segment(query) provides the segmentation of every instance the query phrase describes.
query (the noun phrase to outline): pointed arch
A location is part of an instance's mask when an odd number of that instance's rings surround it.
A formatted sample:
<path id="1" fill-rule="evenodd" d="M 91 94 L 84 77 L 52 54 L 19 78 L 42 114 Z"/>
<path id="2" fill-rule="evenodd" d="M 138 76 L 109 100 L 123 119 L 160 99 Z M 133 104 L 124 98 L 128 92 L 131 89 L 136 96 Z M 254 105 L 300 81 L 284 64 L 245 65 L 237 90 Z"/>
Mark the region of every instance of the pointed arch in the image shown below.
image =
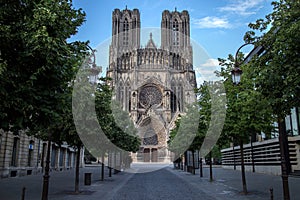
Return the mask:
<path id="1" fill-rule="evenodd" d="M 172 44 L 175 46 L 179 46 L 179 23 L 177 18 L 175 18 L 172 25 Z"/>
<path id="2" fill-rule="evenodd" d="M 127 17 L 125 17 L 123 24 L 123 46 L 128 46 L 129 42 L 128 44 L 129 36 L 129 22 Z"/>

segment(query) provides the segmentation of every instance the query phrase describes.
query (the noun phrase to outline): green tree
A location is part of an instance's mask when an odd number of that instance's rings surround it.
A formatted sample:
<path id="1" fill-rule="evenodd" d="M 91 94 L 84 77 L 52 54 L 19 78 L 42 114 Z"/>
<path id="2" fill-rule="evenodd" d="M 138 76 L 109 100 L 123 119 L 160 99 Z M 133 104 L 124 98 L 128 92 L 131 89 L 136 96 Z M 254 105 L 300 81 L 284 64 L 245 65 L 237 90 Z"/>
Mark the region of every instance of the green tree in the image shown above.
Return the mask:
<path id="1" fill-rule="evenodd" d="M 0 75 L 1 79 L 0 98 L 1 102 L 0 113 L 1 128 L 5 130 L 16 130 L 29 128 L 29 132 L 42 137 L 48 136 L 47 164 L 46 164 L 42 199 L 48 199 L 49 159 L 51 140 L 56 141 L 58 136 L 57 131 L 61 125 L 63 109 L 65 98 L 65 90 L 69 88 L 69 83 L 74 77 L 80 65 L 80 63 L 86 49 L 86 43 L 80 42 L 67 42 L 68 38 L 76 33 L 78 28 L 84 21 L 85 15 L 81 10 L 77 10 L 72 7 L 72 2 L 68 0 L 56 0 L 52 1 L 42 0 L 32 0 L 10 1 L 4 0 L 1 4 L 0 18 L 1 24 L 0 33 L 1 31 L 1 54 L 1 71 Z"/>
<path id="2" fill-rule="evenodd" d="M 95 100 L 96 104 L 96 111 L 98 120 L 101 127 L 108 139 L 115 145 L 119 148 L 126 151 L 132 151 L 134 152 L 138 150 L 140 145 L 140 141 L 137 136 L 137 130 L 129 116 L 128 112 L 125 112 L 118 103 L 112 100 L 113 95 L 111 87 L 107 83 L 107 78 L 101 78 L 101 83 L 99 83 L 97 88 Z"/>
<path id="3" fill-rule="evenodd" d="M 277 118 L 278 124 L 282 166 L 282 174 L 284 194 L 284 199 L 289 199 L 288 182 L 288 174 L 290 169 L 288 167 L 288 156 L 287 139 L 284 121 L 285 116 L 290 113 L 291 108 L 300 106 L 298 98 L 300 93 L 300 82 L 299 78 L 300 68 L 300 59 L 299 55 L 300 49 L 299 43 L 300 33 L 300 15 L 299 11 L 300 7 L 300 2 L 292 0 L 282 0 L 272 2 L 273 8 L 273 12 L 267 15 L 265 19 L 259 19 L 254 23 L 250 23 L 249 26 L 252 30 L 247 32 L 245 35 L 245 39 L 249 41 L 254 41 L 265 49 L 264 54 L 251 60 L 251 66 L 256 74 L 256 84 L 258 89 L 268 101 L 272 108 L 273 113 Z"/>
<path id="4" fill-rule="evenodd" d="M 205 82 L 198 88 L 198 100 L 200 117 L 199 124 L 199 132 L 202 138 L 199 140 L 200 156 L 204 158 L 209 154 L 210 159 L 215 155 L 213 150 L 216 149 L 220 142 L 219 138 L 221 134 L 224 122 L 226 111 L 226 96 L 224 87 L 222 81 L 211 81 Z M 210 163 L 210 181 L 214 180 L 213 179 L 212 163 Z"/>
<path id="5" fill-rule="evenodd" d="M 65 90 L 65 100 L 63 101 L 64 105 L 60 105 L 64 108 L 60 116 L 61 116 L 61 125 L 59 130 L 56 131 L 60 133 L 59 139 L 58 137 L 59 142 L 65 142 L 70 146 L 76 149 L 76 155 L 75 172 L 74 191 L 77 195 L 78 194 L 80 193 L 79 186 L 79 176 L 80 158 L 80 154 L 82 147 L 83 149 L 83 144 L 77 132 L 73 117 L 72 110 L 72 96 L 73 88 L 71 84 L 69 88 Z"/>
<path id="6" fill-rule="evenodd" d="M 195 104 L 191 104 L 186 107 L 186 112 L 180 115 L 175 122 L 175 127 L 171 130 L 168 145 L 169 150 L 173 152 L 175 155 L 175 160 L 182 154 L 188 150 L 195 151 L 193 150 L 199 149 L 198 146 L 198 121 L 199 117 L 198 106 Z"/>
<path id="7" fill-rule="evenodd" d="M 48 125 L 45 119 L 49 118 L 53 115 L 61 100 L 60 93 L 64 93 L 64 88 L 68 87 L 68 82 L 74 77 L 80 52 L 84 50 L 86 44 L 78 42 L 67 43 L 66 41 L 69 37 L 77 32 L 77 28 L 83 23 L 85 15 L 82 11 L 73 9 L 70 1 L 62 0 L 49 1 L 43 0 L 30 1 L 25 0 L 21 1 L 3 1 L 0 14 L 1 26 L 1 56 L 1 85 L 0 94 L 1 102 L 0 113 L 1 128 L 7 130 L 11 128 L 18 129 L 30 128 L 34 125 L 32 119 L 36 118 L 36 121 L 40 121 Z"/>
<path id="8" fill-rule="evenodd" d="M 123 110 L 119 104 L 112 99 L 113 95 L 113 92 L 111 88 L 108 84 L 108 78 L 100 78 L 100 82 L 97 87 L 95 95 L 96 109 L 97 118 L 101 128 L 107 138 L 102 145 L 101 149 L 102 153 L 113 153 L 118 154 L 123 158 L 125 159 L 129 152 L 137 152 L 141 143 L 140 139 L 137 134 L 137 130 L 130 118 L 129 113 Z"/>
<path id="9" fill-rule="evenodd" d="M 249 141 L 249 136 L 263 132 L 268 134 L 272 129 L 272 122 L 273 124 L 272 111 L 270 105 L 266 98 L 257 90 L 255 83 L 255 79 L 253 76 L 253 72 L 250 65 L 242 65 L 240 66 L 243 71 L 242 82 L 235 86 L 231 80 L 231 71 L 233 68 L 234 64 L 241 63 L 244 58 L 242 53 L 239 53 L 235 59 L 232 55 L 229 55 L 228 59 L 219 59 L 221 67 L 221 71 L 216 73 L 221 77 L 223 77 L 226 90 L 227 106 L 227 111 L 222 138 L 230 141 L 233 137 L 233 143 L 238 143 L 240 146 L 242 179 L 243 190 L 244 194 L 247 194 L 247 190 L 243 154 L 243 144 Z"/>

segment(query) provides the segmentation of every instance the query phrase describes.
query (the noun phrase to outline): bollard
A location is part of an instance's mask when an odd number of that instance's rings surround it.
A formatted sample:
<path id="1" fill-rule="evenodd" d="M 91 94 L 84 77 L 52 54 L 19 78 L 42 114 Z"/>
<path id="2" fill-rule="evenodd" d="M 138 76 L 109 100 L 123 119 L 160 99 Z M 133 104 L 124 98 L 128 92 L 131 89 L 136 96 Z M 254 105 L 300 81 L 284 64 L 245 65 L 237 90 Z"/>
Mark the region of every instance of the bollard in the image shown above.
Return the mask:
<path id="1" fill-rule="evenodd" d="M 273 195 L 273 188 L 271 186 L 270 191 L 270 200 L 273 200 L 274 196 Z"/>
<path id="2" fill-rule="evenodd" d="M 113 176 L 112 175 L 112 169 L 113 168 L 109 167 L 109 177 Z"/>
<path id="3" fill-rule="evenodd" d="M 84 176 L 84 184 L 87 185 L 91 185 L 91 173 L 85 173 Z"/>
<path id="4" fill-rule="evenodd" d="M 200 171 L 200 177 L 203 177 L 203 167 L 202 158 L 200 158 L 200 167 L 199 165 Z"/>
<path id="5" fill-rule="evenodd" d="M 22 189 L 22 195 L 21 200 L 25 200 L 25 192 L 26 188 L 24 186 Z"/>

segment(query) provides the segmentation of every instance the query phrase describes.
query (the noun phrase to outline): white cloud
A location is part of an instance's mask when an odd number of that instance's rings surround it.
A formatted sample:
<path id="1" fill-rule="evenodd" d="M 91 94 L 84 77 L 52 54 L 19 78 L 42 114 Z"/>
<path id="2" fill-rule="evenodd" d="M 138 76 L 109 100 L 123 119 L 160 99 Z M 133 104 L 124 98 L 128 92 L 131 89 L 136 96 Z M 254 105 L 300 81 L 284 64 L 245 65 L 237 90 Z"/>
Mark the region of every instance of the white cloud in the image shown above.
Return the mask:
<path id="1" fill-rule="evenodd" d="M 219 66 L 219 63 L 217 59 L 210 58 L 205 61 L 205 63 L 200 64 L 198 68 L 197 66 L 195 69 L 197 82 L 199 84 L 203 82 L 204 81 L 213 81 L 220 80 L 220 78 L 216 76 L 215 71 L 218 70 Z"/>
<path id="2" fill-rule="evenodd" d="M 256 11 L 260 9 L 262 4 L 264 0 L 234 0 L 233 3 L 230 4 L 223 7 L 218 8 L 218 10 L 225 12 L 236 13 L 234 14 L 245 15 L 251 15 L 256 13 Z"/>
<path id="3" fill-rule="evenodd" d="M 202 67 L 215 67 L 219 66 L 219 61 L 216 59 L 214 59 L 210 58 L 212 59 L 207 59 L 206 62 L 200 65 Z"/>
<path id="4" fill-rule="evenodd" d="M 193 23 L 196 27 L 197 28 L 229 28 L 231 27 L 227 19 L 223 18 L 221 18 L 213 16 L 209 16 L 199 19 L 192 19 L 192 25 Z"/>

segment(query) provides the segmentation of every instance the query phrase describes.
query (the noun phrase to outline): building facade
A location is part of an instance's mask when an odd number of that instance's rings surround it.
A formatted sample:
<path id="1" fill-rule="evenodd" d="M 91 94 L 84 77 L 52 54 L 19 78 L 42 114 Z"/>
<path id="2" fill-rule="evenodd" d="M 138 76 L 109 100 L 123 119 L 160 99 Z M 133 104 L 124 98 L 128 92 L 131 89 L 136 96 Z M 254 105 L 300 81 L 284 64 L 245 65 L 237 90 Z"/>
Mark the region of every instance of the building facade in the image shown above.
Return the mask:
<path id="1" fill-rule="evenodd" d="M 30 175 L 35 174 L 42 173 L 46 163 L 47 142 L 32 136 L 28 136 L 24 131 L 19 131 L 15 133 L 9 132 L 5 132 L 2 130 L 0 130 L 0 178 L 6 178 L 13 177 Z M 67 170 L 75 168 L 76 152 L 74 148 L 68 146 L 67 144 L 59 145 L 52 143 L 50 153 L 50 169 L 58 171 Z M 84 149 L 80 152 L 81 154 L 81 160 L 80 165 L 83 166 L 83 161 Z"/>
<path id="2" fill-rule="evenodd" d="M 195 71 L 193 69 L 193 55 L 192 47 L 190 43 L 190 21 L 188 12 L 184 10 L 180 12 L 176 10 L 171 12 L 166 10 L 162 12 L 161 27 L 161 46 L 157 48 L 151 32 L 146 46 L 141 48 L 141 26 L 140 13 L 138 9 L 129 10 L 127 8 L 123 10 L 115 9 L 112 14 L 112 39 L 109 51 L 109 66 L 107 70 L 107 77 L 111 78 L 111 86 L 114 90 L 114 97 L 121 105 L 123 110 L 127 111 L 138 129 L 138 133 L 141 141 L 140 151 L 133 156 L 134 161 L 153 162 L 165 162 L 170 161 L 170 154 L 167 149 L 167 142 L 169 138 L 169 132 L 178 116 L 184 112 L 186 105 L 195 101 L 196 97 L 194 93 L 194 89 L 196 85 Z"/>

